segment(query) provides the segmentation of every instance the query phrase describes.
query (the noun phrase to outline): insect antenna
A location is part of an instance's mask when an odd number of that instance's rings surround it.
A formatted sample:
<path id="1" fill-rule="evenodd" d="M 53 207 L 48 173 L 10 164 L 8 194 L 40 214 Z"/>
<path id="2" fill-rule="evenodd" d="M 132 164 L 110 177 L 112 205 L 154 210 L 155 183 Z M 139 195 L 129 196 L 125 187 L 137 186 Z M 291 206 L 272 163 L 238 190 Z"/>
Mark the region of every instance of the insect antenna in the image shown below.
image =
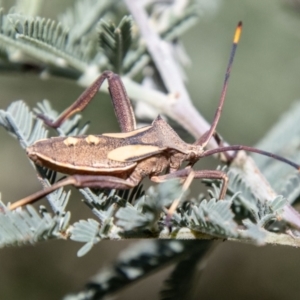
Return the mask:
<path id="1" fill-rule="evenodd" d="M 287 164 L 296 169 L 300 172 L 300 165 L 299 165 L 294 162 L 283 157 L 279 155 L 252 147 L 247 146 L 243 145 L 230 145 L 232 146 L 227 146 L 221 147 L 214 149 L 205 151 L 200 157 L 204 157 L 219 153 L 230 151 L 239 151 L 243 150 L 246 151 L 260 154 L 265 156 L 270 157 Z"/>
<path id="2" fill-rule="evenodd" d="M 240 39 L 242 28 L 242 22 L 240 21 L 237 26 L 234 35 L 232 47 L 228 64 L 222 89 L 220 98 L 219 102 L 213 121 L 209 130 L 197 140 L 197 141 L 193 144 L 202 146 L 203 148 L 206 146 L 213 135 L 217 126 L 218 122 L 220 118 L 223 106 L 226 95 L 228 85 L 228 81 L 230 76 L 231 70 L 232 65 L 236 51 L 237 46 Z"/>

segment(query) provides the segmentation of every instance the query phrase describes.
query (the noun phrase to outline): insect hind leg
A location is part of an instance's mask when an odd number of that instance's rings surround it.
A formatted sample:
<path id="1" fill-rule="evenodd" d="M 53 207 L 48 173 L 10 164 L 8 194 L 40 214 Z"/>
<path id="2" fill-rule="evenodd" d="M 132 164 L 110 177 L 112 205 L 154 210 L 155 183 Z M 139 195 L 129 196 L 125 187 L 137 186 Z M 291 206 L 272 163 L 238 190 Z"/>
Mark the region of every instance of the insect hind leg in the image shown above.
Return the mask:
<path id="1" fill-rule="evenodd" d="M 136 129 L 136 122 L 131 103 L 128 97 L 124 86 L 120 77 L 116 74 L 110 71 L 104 71 L 77 99 L 74 103 L 61 113 L 61 115 L 54 121 L 49 120 L 45 115 L 39 114 L 38 117 L 44 121 L 49 127 L 56 128 L 60 127 L 63 122 L 67 119 L 74 114 L 83 110 L 90 102 L 94 97 L 99 90 L 101 86 L 106 79 L 108 80 L 109 91 L 112 100 L 114 111 L 120 126 L 122 132 L 127 132 L 132 131 Z"/>
<path id="2" fill-rule="evenodd" d="M 130 180 L 126 180 L 116 177 L 112 176 L 90 175 L 73 175 L 55 183 L 55 184 L 35 193 L 16 202 L 12 203 L 9 207 L 10 210 L 13 210 L 24 205 L 31 204 L 35 202 L 58 189 L 65 186 L 72 185 L 78 188 L 90 187 L 99 188 L 124 189 L 129 189 L 133 187 L 138 184 Z"/>

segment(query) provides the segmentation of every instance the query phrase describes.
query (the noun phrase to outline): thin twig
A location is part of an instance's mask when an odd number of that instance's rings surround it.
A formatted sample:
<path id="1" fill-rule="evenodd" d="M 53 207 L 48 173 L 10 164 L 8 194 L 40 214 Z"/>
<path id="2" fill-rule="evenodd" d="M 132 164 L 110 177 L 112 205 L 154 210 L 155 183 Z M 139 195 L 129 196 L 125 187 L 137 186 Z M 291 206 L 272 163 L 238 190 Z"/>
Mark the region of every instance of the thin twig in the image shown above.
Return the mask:
<path id="1" fill-rule="evenodd" d="M 158 238 L 164 240 L 164 239 L 189 240 L 216 240 L 216 241 L 220 240 L 224 241 L 224 238 L 211 235 L 200 232 L 195 231 L 188 228 L 181 228 L 178 232 L 174 233 L 174 232 L 170 233 L 169 231 L 164 231 L 160 232 L 159 236 L 147 236 L 143 234 L 140 235 L 138 234 L 124 238 L 125 240 L 133 238 L 136 239 L 147 239 Z M 264 244 L 278 245 L 282 245 L 299 248 L 300 246 L 300 238 L 288 234 L 280 233 L 276 233 L 265 231 Z M 237 242 L 245 242 L 251 244 L 255 244 L 255 241 L 249 239 L 243 238 L 229 238 L 226 240 Z M 114 235 L 112 239 L 116 239 Z M 123 238 L 119 239 L 123 241 Z"/>
<path id="2" fill-rule="evenodd" d="M 169 93 L 168 97 L 164 103 L 165 110 L 169 111 L 168 115 L 179 123 L 187 130 L 196 137 L 198 137 L 202 135 L 209 129 L 210 125 L 198 112 L 194 106 L 187 91 L 182 78 L 180 70 L 169 45 L 166 41 L 162 40 L 156 31 L 152 29 L 149 23 L 149 19 L 140 1 L 124 0 L 128 8 L 138 26 L 140 33 L 146 44 L 148 50 L 152 58 Z M 210 143 L 209 147 L 216 147 L 217 145 L 213 139 Z"/>

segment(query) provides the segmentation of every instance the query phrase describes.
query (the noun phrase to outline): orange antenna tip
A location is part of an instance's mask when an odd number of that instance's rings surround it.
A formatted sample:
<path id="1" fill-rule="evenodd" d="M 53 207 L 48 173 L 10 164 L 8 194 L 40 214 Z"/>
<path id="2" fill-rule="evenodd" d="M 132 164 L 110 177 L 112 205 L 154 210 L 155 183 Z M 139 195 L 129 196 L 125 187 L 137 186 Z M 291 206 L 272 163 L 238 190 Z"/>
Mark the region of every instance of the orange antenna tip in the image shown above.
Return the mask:
<path id="1" fill-rule="evenodd" d="M 233 43 L 236 44 L 238 43 L 241 35 L 242 27 L 242 22 L 240 21 L 237 26 L 234 36 Z"/>

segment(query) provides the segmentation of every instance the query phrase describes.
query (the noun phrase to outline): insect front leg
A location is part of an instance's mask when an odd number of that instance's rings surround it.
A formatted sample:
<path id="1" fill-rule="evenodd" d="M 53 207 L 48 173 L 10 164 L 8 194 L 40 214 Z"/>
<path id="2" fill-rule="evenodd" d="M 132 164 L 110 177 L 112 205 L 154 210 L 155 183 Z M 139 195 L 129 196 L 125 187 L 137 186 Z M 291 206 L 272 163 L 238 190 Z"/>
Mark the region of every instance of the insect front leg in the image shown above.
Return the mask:
<path id="1" fill-rule="evenodd" d="M 83 110 L 90 102 L 96 94 L 106 78 L 108 80 L 109 90 L 112 100 L 114 111 L 118 121 L 120 127 L 122 132 L 127 132 L 132 131 L 136 129 L 136 122 L 131 103 L 128 97 L 124 86 L 119 76 L 111 71 L 104 71 L 94 82 L 94 83 L 85 90 L 73 104 L 69 107 L 54 121 L 49 120 L 46 116 L 42 115 L 38 115 L 39 118 L 43 119 L 45 123 L 49 126 L 53 128 L 57 128 L 67 119 L 74 114 Z"/>
<path id="2" fill-rule="evenodd" d="M 55 183 L 55 184 L 35 193 L 16 202 L 12 203 L 9 207 L 10 210 L 13 210 L 24 205 L 31 204 L 35 202 L 54 191 L 60 188 L 68 185 L 72 185 L 78 188 L 90 187 L 97 188 L 123 189 L 128 189 L 132 188 L 137 185 L 140 181 L 134 181 L 129 178 L 126 180 L 116 177 L 112 176 L 94 175 L 73 175 Z"/>
<path id="3" fill-rule="evenodd" d="M 164 182 L 171 179 L 180 178 L 186 180 L 191 172 L 192 172 L 193 176 L 193 178 L 198 179 L 213 179 L 220 180 L 222 181 L 222 185 L 219 197 L 220 200 L 225 198 L 226 190 L 227 192 L 228 182 L 228 178 L 227 174 L 222 171 L 216 170 L 196 170 L 196 171 L 191 168 L 185 168 L 165 175 L 157 176 L 152 176 L 150 179 L 155 182 L 159 183 L 160 182 Z"/>
<path id="4" fill-rule="evenodd" d="M 182 169 L 165 175 L 157 176 L 152 176 L 150 179 L 155 182 L 164 182 L 171 179 L 179 178 L 184 179 L 184 183 L 182 189 L 184 193 L 189 187 L 193 179 L 217 179 L 222 180 L 222 187 L 220 192 L 219 199 L 224 199 L 227 189 L 228 183 L 228 179 L 227 174 L 221 171 L 217 170 L 199 170 L 195 171 L 189 167 L 188 168 Z M 167 227 L 170 227 L 170 221 L 173 214 L 179 205 L 181 196 L 179 198 L 175 199 L 169 209 L 165 220 Z"/>

